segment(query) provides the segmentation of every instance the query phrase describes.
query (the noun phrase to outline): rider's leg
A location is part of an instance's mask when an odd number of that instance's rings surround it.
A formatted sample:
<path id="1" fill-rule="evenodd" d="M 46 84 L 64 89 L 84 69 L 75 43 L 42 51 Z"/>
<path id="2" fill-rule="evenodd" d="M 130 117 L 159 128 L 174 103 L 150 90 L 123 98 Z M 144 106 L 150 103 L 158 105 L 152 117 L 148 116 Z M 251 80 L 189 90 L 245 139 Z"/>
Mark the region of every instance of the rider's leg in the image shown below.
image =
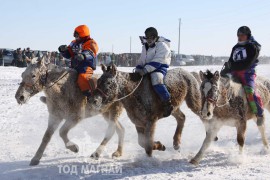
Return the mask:
<path id="1" fill-rule="evenodd" d="M 237 76 L 240 80 L 244 88 L 245 94 L 246 92 L 247 99 L 253 113 L 257 115 L 257 125 L 260 126 L 263 124 L 264 120 L 264 112 L 262 100 L 260 96 L 256 91 L 256 87 L 255 82 L 256 78 L 256 74 L 254 69 L 237 73 Z"/>
<path id="2" fill-rule="evenodd" d="M 151 73 L 151 81 L 155 91 L 157 93 L 163 104 L 164 110 L 164 117 L 166 117 L 170 115 L 173 109 L 173 106 L 171 104 L 171 98 L 169 93 L 165 85 L 164 84 L 164 75 L 162 73 L 158 72 L 155 72 Z"/>
<path id="3" fill-rule="evenodd" d="M 81 71 L 82 72 L 78 71 L 78 74 L 79 72 L 77 82 L 79 86 L 79 87 L 85 96 L 89 97 L 91 94 L 91 87 L 89 83 L 89 81 L 91 78 L 93 74 L 93 69 L 90 67 L 84 67 L 84 69 L 83 67 Z"/>

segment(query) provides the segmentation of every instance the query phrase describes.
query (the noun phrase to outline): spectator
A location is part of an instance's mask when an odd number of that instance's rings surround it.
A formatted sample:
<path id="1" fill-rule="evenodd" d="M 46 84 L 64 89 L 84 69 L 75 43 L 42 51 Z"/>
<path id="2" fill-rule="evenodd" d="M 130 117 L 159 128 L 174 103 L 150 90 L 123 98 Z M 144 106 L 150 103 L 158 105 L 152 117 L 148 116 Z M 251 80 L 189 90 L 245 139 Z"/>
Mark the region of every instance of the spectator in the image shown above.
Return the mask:
<path id="1" fill-rule="evenodd" d="M 19 67 L 23 67 L 23 61 L 21 48 L 18 48 L 15 55 L 16 57 L 15 58 L 15 62 L 18 68 Z"/>
<path id="2" fill-rule="evenodd" d="M 25 60 L 27 64 L 27 65 L 31 63 L 31 61 L 33 58 L 32 51 L 31 53 L 29 46 L 25 52 Z"/>
<path id="3" fill-rule="evenodd" d="M 25 48 L 22 52 L 22 67 L 27 67 L 27 59 L 26 52 Z"/>
<path id="4" fill-rule="evenodd" d="M 0 60 L 2 66 L 3 60 L 3 49 L 0 49 Z"/>

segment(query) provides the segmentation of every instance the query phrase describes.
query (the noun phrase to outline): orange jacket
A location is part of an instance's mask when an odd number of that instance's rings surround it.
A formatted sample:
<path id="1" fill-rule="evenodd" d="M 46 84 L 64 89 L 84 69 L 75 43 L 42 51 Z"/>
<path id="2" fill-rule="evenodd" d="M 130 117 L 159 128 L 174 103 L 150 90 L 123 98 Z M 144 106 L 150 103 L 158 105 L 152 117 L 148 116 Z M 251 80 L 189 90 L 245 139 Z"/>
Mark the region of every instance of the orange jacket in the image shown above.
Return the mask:
<path id="1" fill-rule="evenodd" d="M 80 66 L 87 66 L 93 68 L 91 69 L 96 69 L 95 58 L 98 52 L 98 46 L 95 40 L 91 38 L 90 37 L 90 32 L 89 28 L 85 25 L 81 25 L 77 27 L 76 27 L 74 31 L 74 37 L 77 36 L 81 37 L 76 39 L 72 41 L 68 47 L 68 49 L 66 52 L 62 52 L 62 55 L 66 58 L 71 58 L 71 67 L 78 67 L 78 63 L 79 64 L 74 57 L 76 54 L 81 53 L 84 55 L 86 62 L 82 63 L 80 63 Z M 80 69 L 79 72 L 81 71 Z"/>

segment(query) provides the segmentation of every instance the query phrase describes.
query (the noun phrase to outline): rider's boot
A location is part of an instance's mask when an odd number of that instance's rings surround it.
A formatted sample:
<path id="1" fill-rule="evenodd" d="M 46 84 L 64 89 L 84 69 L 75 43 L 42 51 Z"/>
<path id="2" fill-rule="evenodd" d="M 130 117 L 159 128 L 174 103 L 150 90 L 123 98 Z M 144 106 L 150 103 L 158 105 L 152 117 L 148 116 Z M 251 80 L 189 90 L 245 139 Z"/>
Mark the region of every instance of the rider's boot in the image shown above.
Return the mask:
<path id="1" fill-rule="evenodd" d="M 164 101 L 162 105 L 163 105 L 163 109 L 164 111 L 163 116 L 166 117 L 170 116 L 172 112 L 173 108 L 171 101 L 172 100 L 167 100 L 169 101 Z"/>

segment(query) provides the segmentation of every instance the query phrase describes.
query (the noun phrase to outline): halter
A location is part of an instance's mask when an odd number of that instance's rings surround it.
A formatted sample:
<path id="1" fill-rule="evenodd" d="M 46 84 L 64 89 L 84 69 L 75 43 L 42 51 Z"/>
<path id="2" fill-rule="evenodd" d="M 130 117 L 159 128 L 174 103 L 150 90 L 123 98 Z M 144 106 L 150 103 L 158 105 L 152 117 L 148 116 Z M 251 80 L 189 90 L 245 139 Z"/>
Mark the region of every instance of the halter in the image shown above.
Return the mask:
<path id="1" fill-rule="evenodd" d="M 42 74 L 40 70 L 39 71 L 39 77 L 33 84 L 31 83 L 21 82 L 20 85 L 25 86 L 31 88 L 31 92 L 30 93 L 31 95 L 34 94 L 35 91 L 40 92 L 38 91 L 36 86 L 38 82 L 40 82 L 43 88 L 45 85 L 46 85 L 48 76 L 48 70 L 46 70 L 45 74 Z"/>
<path id="2" fill-rule="evenodd" d="M 224 106 L 228 104 L 231 99 L 232 95 L 232 93 L 230 93 L 230 95 L 228 99 L 224 104 L 220 105 L 217 104 L 218 98 L 220 94 L 221 94 L 219 90 L 218 89 L 218 94 L 216 99 L 211 98 L 209 95 L 206 97 L 206 100 L 209 102 L 215 104 L 213 105 L 219 108 Z M 226 90 L 227 93 L 230 89 L 231 92 L 231 88 L 227 89 Z"/>

